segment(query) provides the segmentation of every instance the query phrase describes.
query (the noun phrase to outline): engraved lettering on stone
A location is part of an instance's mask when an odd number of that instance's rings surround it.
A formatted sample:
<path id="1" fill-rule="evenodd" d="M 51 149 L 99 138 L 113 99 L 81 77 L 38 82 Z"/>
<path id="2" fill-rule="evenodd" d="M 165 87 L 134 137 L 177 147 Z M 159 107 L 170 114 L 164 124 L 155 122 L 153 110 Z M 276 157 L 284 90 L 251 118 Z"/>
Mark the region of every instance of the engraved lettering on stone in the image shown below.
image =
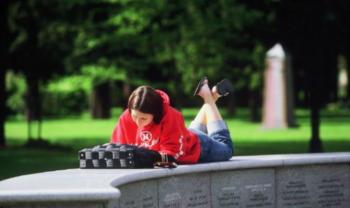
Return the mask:
<path id="1" fill-rule="evenodd" d="M 270 207 L 273 205 L 271 200 L 268 195 L 272 190 L 272 184 L 258 184 L 256 185 L 246 185 L 245 187 L 248 191 L 248 197 L 247 208 L 264 207 Z"/>
<path id="2" fill-rule="evenodd" d="M 345 195 L 344 197 L 345 188 L 344 183 L 338 178 L 329 178 L 327 179 L 323 179 L 318 186 L 318 188 L 320 191 L 320 193 L 318 197 L 318 204 L 322 207 L 343 207 L 343 203 L 345 202 Z"/>
<path id="3" fill-rule="evenodd" d="M 236 187 L 234 186 L 230 187 L 225 187 L 221 188 L 220 195 L 219 193 L 218 199 L 217 197 L 220 207 L 231 207 L 235 206 L 239 208 L 240 204 L 239 202 L 241 198 Z"/>
<path id="4" fill-rule="evenodd" d="M 288 182 L 285 187 L 284 191 L 282 191 L 281 196 L 281 197 L 283 201 L 283 205 L 286 207 L 300 207 L 311 208 L 310 201 L 310 194 L 305 182 L 300 180 L 296 181 L 288 181 Z"/>
<path id="5" fill-rule="evenodd" d="M 136 204 L 135 200 L 129 200 L 131 201 L 126 201 L 124 205 L 126 208 L 137 208 L 137 204 Z"/>
<path id="6" fill-rule="evenodd" d="M 142 200 L 142 208 L 149 208 L 156 207 L 156 205 L 154 203 L 154 198 L 151 196 L 147 196 L 149 197 L 144 197 Z"/>
<path id="7" fill-rule="evenodd" d="M 172 194 L 167 194 L 164 199 L 164 207 L 167 208 L 180 208 L 181 206 L 181 197 L 179 193 L 170 193 Z"/>
<path id="8" fill-rule="evenodd" d="M 209 200 L 207 194 L 200 189 L 195 189 L 191 194 L 189 198 L 189 205 L 188 203 L 187 207 L 201 207 L 209 204 Z"/>

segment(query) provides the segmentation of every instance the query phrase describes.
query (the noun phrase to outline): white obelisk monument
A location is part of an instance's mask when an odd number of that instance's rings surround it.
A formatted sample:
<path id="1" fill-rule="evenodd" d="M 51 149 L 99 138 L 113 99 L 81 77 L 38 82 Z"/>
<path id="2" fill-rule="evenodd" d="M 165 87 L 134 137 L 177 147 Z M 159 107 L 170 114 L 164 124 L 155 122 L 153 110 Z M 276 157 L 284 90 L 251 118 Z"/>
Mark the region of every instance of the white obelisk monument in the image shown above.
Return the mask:
<path id="1" fill-rule="evenodd" d="M 277 44 L 267 52 L 266 61 L 266 67 L 264 77 L 264 89 L 263 112 L 263 127 L 271 129 L 272 128 L 285 128 L 288 126 L 287 121 L 286 105 L 287 99 L 286 100 L 285 69 L 285 54 L 281 44 Z"/>

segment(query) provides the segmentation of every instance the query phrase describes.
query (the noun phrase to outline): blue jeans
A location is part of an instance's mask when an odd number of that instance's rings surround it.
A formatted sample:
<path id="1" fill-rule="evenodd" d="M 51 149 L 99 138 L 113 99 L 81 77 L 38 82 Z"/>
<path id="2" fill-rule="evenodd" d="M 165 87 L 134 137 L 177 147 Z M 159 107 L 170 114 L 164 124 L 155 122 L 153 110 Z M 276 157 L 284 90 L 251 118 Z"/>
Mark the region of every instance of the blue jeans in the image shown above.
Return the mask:
<path id="1" fill-rule="evenodd" d="M 224 121 L 220 120 L 221 121 L 216 121 L 208 124 L 206 129 L 204 125 L 192 122 L 189 128 L 189 130 L 197 135 L 200 141 L 201 152 L 199 161 L 200 163 L 211 162 L 226 161 L 230 159 L 233 154 L 233 143 L 231 139 L 229 131 Z"/>

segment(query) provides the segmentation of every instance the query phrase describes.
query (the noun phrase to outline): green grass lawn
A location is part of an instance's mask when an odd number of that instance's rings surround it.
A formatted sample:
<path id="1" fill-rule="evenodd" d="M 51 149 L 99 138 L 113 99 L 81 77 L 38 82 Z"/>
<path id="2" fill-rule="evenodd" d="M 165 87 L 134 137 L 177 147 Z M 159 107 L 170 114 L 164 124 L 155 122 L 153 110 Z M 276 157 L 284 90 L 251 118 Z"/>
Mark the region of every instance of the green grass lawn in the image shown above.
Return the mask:
<path id="1" fill-rule="evenodd" d="M 120 110 L 118 110 L 113 119 L 105 120 L 93 120 L 86 118 L 76 118 L 66 119 L 44 120 L 42 128 L 42 137 L 50 141 L 55 146 L 47 148 L 30 148 L 22 146 L 27 142 L 27 123 L 24 121 L 7 121 L 5 127 L 8 147 L 0 149 L 0 161 L 2 166 L 0 170 L 0 180 L 19 175 L 43 171 L 78 167 L 77 151 L 85 147 L 89 147 L 108 142 L 113 129 L 116 123 Z M 294 153 L 303 153 L 308 152 L 308 144 L 310 137 L 310 128 L 308 115 L 308 111 L 302 110 L 297 111 L 298 128 L 294 128 L 278 130 L 271 130 L 263 129 L 259 123 L 252 123 L 247 120 L 247 111 L 241 109 L 235 117 L 224 116 L 227 122 L 235 145 L 235 155 L 250 155 Z M 338 114 L 330 112 L 323 112 L 321 122 L 321 136 L 324 146 L 325 152 L 350 151 L 350 117 L 343 114 Z M 185 109 L 183 112 L 187 124 L 195 116 L 196 110 L 192 109 Z M 62 146 L 67 148 L 57 148 Z"/>

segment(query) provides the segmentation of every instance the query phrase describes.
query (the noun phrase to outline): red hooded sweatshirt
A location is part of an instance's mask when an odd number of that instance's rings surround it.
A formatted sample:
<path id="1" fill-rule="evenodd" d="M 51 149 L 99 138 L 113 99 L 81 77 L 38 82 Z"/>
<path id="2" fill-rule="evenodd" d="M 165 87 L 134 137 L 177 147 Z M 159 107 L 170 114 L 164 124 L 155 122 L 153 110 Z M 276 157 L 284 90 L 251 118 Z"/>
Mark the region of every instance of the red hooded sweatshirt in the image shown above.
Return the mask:
<path id="1" fill-rule="evenodd" d="M 173 156 L 179 163 L 186 164 L 192 164 L 198 162 L 200 154 L 200 144 L 197 135 L 193 133 L 186 128 L 182 114 L 172 107 L 170 105 L 170 101 L 168 96 L 164 91 L 157 90 L 163 99 L 164 116 L 159 124 L 153 122 L 139 129 L 136 124 L 132 119 L 130 113 L 127 108 L 121 115 L 112 135 L 111 143 L 126 144 L 134 145 L 146 148 Z"/>

